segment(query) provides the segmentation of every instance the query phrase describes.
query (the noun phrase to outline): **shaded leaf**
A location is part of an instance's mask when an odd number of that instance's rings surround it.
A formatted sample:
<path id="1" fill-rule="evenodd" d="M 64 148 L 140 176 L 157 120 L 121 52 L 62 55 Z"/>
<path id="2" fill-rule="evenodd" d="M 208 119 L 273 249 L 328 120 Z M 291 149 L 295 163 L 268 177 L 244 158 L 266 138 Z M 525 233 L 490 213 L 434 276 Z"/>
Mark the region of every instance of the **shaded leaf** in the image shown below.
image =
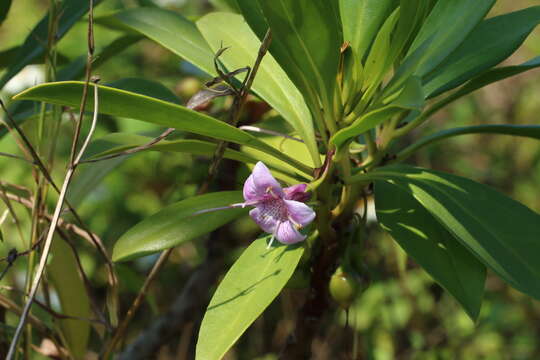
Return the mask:
<path id="1" fill-rule="evenodd" d="M 17 56 L 8 68 L 6 72 L 0 80 L 0 89 L 14 76 L 22 69 L 39 57 L 45 55 L 45 47 L 48 31 L 48 26 L 49 18 L 47 13 L 34 28 L 25 40 Z M 58 22 L 58 29 L 56 34 L 57 40 L 61 39 L 82 16 L 89 11 L 89 3 L 87 0 L 64 0 L 58 5 L 62 10 L 62 15 Z M 102 1 L 94 0 L 94 7 Z"/>
<path id="2" fill-rule="evenodd" d="M 67 245 L 63 239 L 56 236 L 52 244 L 51 256 L 51 260 L 47 268 L 48 274 L 54 284 L 59 300 L 62 314 L 85 319 L 91 319 L 93 316 L 90 310 L 90 305 L 88 295 L 82 279 L 77 269 L 77 265 L 75 257 L 71 248 Z M 90 323 L 88 320 L 70 319 L 58 319 L 59 324 L 73 358 L 79 359 L 83 358 L 86 353 L 90 334 Z"/>
<path id="3" fill-rule="evenodd" d="M 4 1 L 0 2 L 0 25 L 2 24 L 5 19 L 6 19 L 10 8 L 12 3 L 12 0 L 2 0 Z"/>
<path id="4" fill-rule="evenodd" d="M 481 263 L 462 245 L 425 209 L 410 194 L 391 182 L 377 181 L 375 185 L 375 199 L 378 222 L 400 245 L 421 266 L 444 288 L 461 304 L 471 319 L 476 320 L 479 315 L 484 287 L 486 272 L 485 266 Z"/>
<path id="5" fill-rule="evenodd" d="M 540 125 L 519 125 L 497 124 L 489 124 L 487 125 L 483 125 L 463 127 L 448 129 L 437 132 L 426 137 L 422 138 L 400 152 L 397 156 L 396 162 L 402 161 L 419 149 L 434 143 L 451 137 L 469 134 L 495 134 L 508 135 L 540 139 Z"/>
<path id="6" fill-rule="evenodd" d="M 461 177 L 431 170 L 406 166 L 389 166 L 368 174 L 367 177 L 377 180 L 390 181 L 412 195 L 430 214 L 483 263 L 512 286 L 530 296 L 540 299 L 540 264 L 537 256 L 540 252 L 540 227 L 533 225 L 540 223 L 540 215 L 520 203 L 509 198 L 489 187 Z"/>
<path id="7" fill-rule="evenodd" d="M 255 241 L 244 251 L 225 276 L 219 285 L 207 309 L 201 325 L 196 350 L 196 360 L 220 360 L 245 331 L 270 304 L 277 297 L 292 275 L 300 260 L 304 250 L 300 245 L 288 246 L 281 245 L 267 249 L 267 243 L 270 237 L 266 236 Z"/>
<path id="8" fill-rule="evenodd" d="M 174 53 L 190 62 L 208 74 L 213 75 L 214 71 L 213 59 L 214 55 L 194 23 L 188 20 L 178 13 L 164 9 L 143 7 L 121 11 L 111 15 L 97 18 L 95 22 L 117 29 L 130 31 L 146 37 L 160 44 Z"/>
<path id="9" fill-rule="evenodd" d="M 414 74 L 421 77 L 427 74 L 443 61 L 454 49 L 458 47 L 472 30 L 485 16 L 494 4 L 496 0 L 478 0 L 474 1 L 466 0 L 454 0 L 452 1 L 437 1 L 431 12 L 424 22 L 419 32 L 409 50 L 409 55 L 420 48 L 426 42 L 430 43 L 428 47 L 423 51 L 422 61 L 420 61 Z"/>
<path id="10" fill-rule="evenodd" d="M 114 261 L 123 261 L 146 255 L 176 246 L 204 235 L 247 213 L 247 208 L 235 208 L 203 213 L 195 215 L 197 211 L 212 209 L 226 206 L 243 201 L 242 191 L 229 191 L 212 193 L 189 198 L 168 206 L 157 213 L 147 218 L 133 227 L 120 237 L 114 246 L 112 257 Z"/>
<path id="11" fill-rule="evenodd" d="M 339 52 L 342 42 L 340 34 L 341 25 L 337 23 L 337 16 L 335 7 L 325 0 L 257 0 L 269 26 L 272 31 L 273 40 L 270 49 L 273 56 L 300 90 L 306 95 L 315 91 L 321 98 L 323 104 L 330 107 L 335 85 L 339 59 Z M 311 111 L 319 111 L 318 108 Z"/>

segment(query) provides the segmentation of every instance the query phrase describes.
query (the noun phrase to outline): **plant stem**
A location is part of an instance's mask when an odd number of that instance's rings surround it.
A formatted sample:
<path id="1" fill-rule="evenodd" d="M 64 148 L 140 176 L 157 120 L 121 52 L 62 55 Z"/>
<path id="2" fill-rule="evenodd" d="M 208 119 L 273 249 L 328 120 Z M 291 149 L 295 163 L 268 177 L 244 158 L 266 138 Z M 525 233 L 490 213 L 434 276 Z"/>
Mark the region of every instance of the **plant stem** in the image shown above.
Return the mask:
<path id="1" fill-rule="evenodd" d="M 86 139 L 78 154 L 74 157 L 67 170 L 64 180 L 48 231 L 42 253 L 36 273 L 33 280 L 31 289 L 13 338 L 11 342 L 6 360 L 12 359 L 16 352 L 18 341 L 23 329 L 44 272 L 48 256 L 49 255 L 54 235 L 64 203 L 68 188 L 78 164 L 94 132 L 98 114 L 98 87 L 94 85 L 94 114 L 91 127 Z"/>

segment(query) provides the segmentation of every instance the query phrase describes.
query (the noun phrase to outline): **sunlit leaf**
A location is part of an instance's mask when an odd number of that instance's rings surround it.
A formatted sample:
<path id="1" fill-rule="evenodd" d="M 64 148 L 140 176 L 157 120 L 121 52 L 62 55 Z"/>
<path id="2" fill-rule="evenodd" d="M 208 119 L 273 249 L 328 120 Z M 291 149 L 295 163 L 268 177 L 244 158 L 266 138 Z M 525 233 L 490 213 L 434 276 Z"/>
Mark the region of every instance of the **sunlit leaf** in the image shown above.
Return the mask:
<path id="1" fill-rule="evenodd" d="M 199 334 L 196 350 L 196 360 L 220 360 L 246 330 L 271 303 L 279 294 L 293 273 L 301 258 L 304 250 L 301 245 L 287 246 L 281 245 L 267 249 L 268 236 L 254 241 L 242 254 L 225 276 L 217 288 L 204 316 Z"/>
<path id="2" fill-rule="evenodd" d="M 271 154 L 292 164 L 300 170 L 309 174 L 311 169 L 295 160 L 285 156 L 277 149 L 266 144 L 249 134 L 216 119 L 176 104 L 135 93 L 106 86 L 99 85 L 99 113 L 140 120 L 177 129 L 253 147 Z M 14 100 L 37 100 L 67 106 L 78 107 L 85 82 L 73 82 L 42 83 L 15 96 Z M 92 108 L 94 100 L 90 97 L 87 104 L 88 108 Z"/>
<path id="3" fill-rule="evenodd" d="M 303 139 L 316 162 L 316 166 L 320 166 L 318 150 L 316 144 L 311 115 L 301 94 L 269 53 L 263 59 L 254 81 L 253 86 L 257 93 L 286 119 L 297 132 L 299 137 Z M 261 43 L 240 15 L 228 13 L 212 13 L 200 19 L 196 24 L 215 53 L 222 47 L 231 47 L 220 56 L 220 60 L 231 70 L 253 65 L 258 54 Z"/>

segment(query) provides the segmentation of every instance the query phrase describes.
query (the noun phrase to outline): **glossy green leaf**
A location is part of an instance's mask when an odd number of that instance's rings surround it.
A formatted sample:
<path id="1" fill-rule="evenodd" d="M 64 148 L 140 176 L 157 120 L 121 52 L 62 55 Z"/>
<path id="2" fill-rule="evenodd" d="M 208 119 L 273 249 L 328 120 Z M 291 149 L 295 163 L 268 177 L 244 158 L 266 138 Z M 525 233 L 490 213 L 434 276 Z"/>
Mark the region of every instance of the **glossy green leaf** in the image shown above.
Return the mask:
<path id="1" fill-rule="evenodd" d="M 0 89 L 14 76 L 27 65 L 34 61 L 37 58 L 45 55 L 45 47 L 48 30 L 48 14 L 46 14 L 34 28 L 27 37 L 20 50 L 17 57 L 11 64 L 4 75 L 0 80 Z M 58 7 L 62 9 L 62 15 L 59 19 L 56 36 L 59 41 L 77 21 L 88 11 L 89 3 L 87 0 L 63 0 Z M 93 5 L 97 5 L 102 1 L 96 0 Z"/>
<path id="2" fill-rule="evenodd" d="M 192 63 L 209 74 L 214 74 L 214 68 L 213 61 L 214 55 L 196 27 L 194 23 L 188 20 L 178 13 L 164 9 L 143 7 L 121 11 L 114 14 L 96 19 L 97 22 L 111 27 L 130 31 L 146 37 L 160 44 L 174 53 Z"/>
<path id="3" fill-rule="evenodd" d="M 363 90 L 369 88 L 366 93 L 371 94 L 379 85 L 392 62 L 390 54 L 391 44 L 391 36 L 398 21 L 400 12 L 397 8 L 386 20 L 376 36 L 366 61 L 364 69 L 364 83 Z"/>
<path id="4" fill-rule="evenodd" d="M 120 237 L 114 246 L 112 255 L 113 261 L 123 261 L 146 255 L 170 248 L 195 239 L 216 229 L 248 212 L 249 208 L 234 208 L 203 213 L 194 215 L 198 211 L 218 208 L 237 203 L 243 202 L 242 191 L 229 191 L 212 193 L 189 198 L 168 206 L 157 213 L 147 218 L 133 227 Z"/>
<path id="5" fill-rule="evenodd" d="M 353 51 L 360 59 L 364 58 L 370 45 L 373 41 L 383 23 L 395 7 L 395 0 L 339 0 L 340 9 L 343 31 L 343 35 L 344 41 L 349 41 L 351 47 Z"/>
<path id="6" fill-rule="evenodd" d="M 417 141 L 397 154 L 396 162 L 400 162 L 421 148 L 442 140 L 452 137 L 469 134 L 495 134 L 508 135 L 533 138 L 540 140 L 540 125 L 520 125 L 498 124 L 489 124 L 487 125 L 483 125 L 463 127 L 448 129 L 437 132 L 421 139 Z"/>
<path id="7" fill-rule="evenodd" d="M 491 18 L 480 23 L 467 37 L 459 47 L 454 50 L 436 70 L 433 74 L 426 78 L 425 91 L 428 97 L 433 97 L 460 85 L 474 76 L 496 65 L 511 55 L 523 42 L 532 31 L 540 22 L 540 5 L 514 12 Z"/>
<path id="8" fill-rule="evenodd" d="M 90 322 L 84 319 L 89 319 L 93 317 L 91 312 L 88 294 L 82 278 L 77 269 L 77 262 L 72 250 L 68 244 L 62 239 L 56 236 L 53 241 L 51 253 L 51 260 L 47 267 L 47 273 L 54 285 L 61 307 L 61 313 L 68 316 L 77 317 L 82 319 L 59 319 L 58 321 L 63 334 L 67 342 L 68 347 L 73 358 L 78 359 L 84 358 L 90 337 Z"/>
<path id="9" fill-rule="evenodd" d="M 12 0 L 2 0 L 4 1 L 0 2 L 0 25 L 2 24 L 7 17 L 8 13 L 12 3 Z"/>
<path id="10" fill-rule="evenodd" d="M 404 166 L 393 166 L 382 168 L 363 177 L 378 180 L 391 181 L 397 186 L 411 194 L 430 214 L 483 263 L 516 289 L 540 300 L 540 263 L 537 258 L 540 251 L 540 227 L 535 225 L 540 223 L 540 215 L 520 203 L 509 198 L 489 187 L 461 177 L 431 170 Z"/>
<path id="11" fill-rule="evenodd" d="M 239 9 L 241 13 L 245 20 L 252 30 L 260 39 L 264 38 L 265 34 L 269 27 L 260 4 L 257 0 L 236 0 Z"/>
<path id="12" fill-rule="evenodd" d="M 481 305 L 486 273 L 485 266 L 481 263 L 462 245 L 417 201 L 407 192 L 390 182 L 379 181 L 375 182 L 375 202 L 378 222 L 400 245 L 427 272 L 461 304 L 470 317 L 475 321 L 478 317 Z"/>
<path id="13" fill-rule="evenodd" d="M 253 86 L 257 93 L 286 119 L 297 132 L 299 137 L 303 139 L 316 163 L 317 167 L 322 165 L 319 160 L 319 155 L 315 138 L 311 115 L 302 95 L 290 80 L 271 55 L 267 54 L 263 59 L 254 81 Z M 260 41 L 240 15 L 229 13 L 212 13 L 199 20 L 197 25 L 202 34 L 215 53 L 222 47 L 231 47 L 220 56 L 220 60 L 231 70 L 254 65 L 260 46 Z"/>
<path id="14" fill-rule="evenodd" d="M 255 241 L 247 248 L 233 265 L 219 285 L 208 307 L 202 322 L 196 349 L 196 360 L 220 360 L 246 330 L 271 303 L 279 294 L 292 275 L 302 256 L 304 249 L 299 245 L 287 246 L 281 245 L 267 249 L 268 236 Z"/>
<path id="15" fill-rule="evenodd" d="M 86 159 L 94 159 L 109 155 L 116 154 L 149 143 L 153 137 L 124 133 L 112 133 L 94 141 L 90 145 L 86 153 Z M 213 157 L 217 147 L 216 143 L 206 141 L 190 139 L 179 139 L 175 140 L 163 140 L 144 151 L 176 152 Z M 251 156 L 249 152 L 233 150 L 226 148 L 224 154 L 224 158 L 235 160 L 241 162 L 254 164 L 262 158 Z M 268 162 L 267 166 L 273 170 L 302 182 L 308 180 L 305 176 L 290 169 L 285 166 L 281 166 Z M 277 173 L 276 178 L 281 176 Z"/>
<path id="16" fill-rule="evenodd" d="M 454 0 L 452 1 L 438 1 L 425 21 L 409 50 L 409 56 L 426 42 L 430 42 L 429 46 L 425 49 L 421 61 L 418 65 L 414 74 L 422 78 L 437 66 L 455 49 L 460 45 L 469 33 L 484 17 L 494 4 L 496 0 L 478 0 L 474 1 L 466 0 Z"/>
<path id="17" fill-rule="evenodd" d="M 404 110 L 419 110 L 423 107 L 424 101 L 424 97 L 421 84 L 418 78 L 412 77 L 406 83 L 403 89 L 397 98 L 391 103 L 382 107 L 369 112 L 355 121 L 349 126 L 340 130 L 332 137 L 331 142 L 339 149 L 352 138 L 361 134 L 389 119 L 398 113 Z"/>
<path id="18" fill-rule="evenodd" d="M 271 53 L 296 85 L 302 92 L 315 90 L 321 97 L 323 105 L 331 105 L 330 100 L 333 96 L 339 60 L 339 51 L 342 41 L 340 34 L 341 25 L 337 23 L 336 9 L 326 0 L 257 0 L 259 3 L 272 32 L 273 39 L 271 47 Z"/>
<path id="19" fill-rule="evenodd" d="M 215 138 L 253 147 L 285 160 L 295 166 L 300 170 L 310 174 L 312 169 L 291 158 L 284 156 L 279 150 L 260 141 L 253 136 L 245 132 L 216 119 L 175 104 L 135 93 L 106 86 L 99 85 L 99 113 L 135 119 Z M 42 83 L 15 96 L 14 100 L 34 100 L 79 108 L 84 82 L 72 82 Z M 88 108 L 93 108 L 93 100 L 90 96 L 87 104 Z"/>

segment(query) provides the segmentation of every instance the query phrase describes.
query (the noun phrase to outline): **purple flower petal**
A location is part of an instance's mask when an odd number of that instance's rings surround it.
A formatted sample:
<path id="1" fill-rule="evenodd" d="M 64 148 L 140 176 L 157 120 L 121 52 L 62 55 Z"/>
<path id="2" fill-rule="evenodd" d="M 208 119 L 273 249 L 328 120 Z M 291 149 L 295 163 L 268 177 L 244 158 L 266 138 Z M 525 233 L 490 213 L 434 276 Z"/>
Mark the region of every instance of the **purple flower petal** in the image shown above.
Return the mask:
<path id="1" fill-rule="evenodd" d="M 264 232 L 270 233 L 274 233 L 278 220 L 272 216 L 268 216 L 260 207 L 257 207 L 248 212 L 251 217 Z"/>
<path id="2" fill-rule="evenodd" d="M 313 209 L 303 203 L 297 201 L 291 200 L 284 200 L 285 204 L 287 208 L 289 218 L 295 223 L 303 227 L 307 225 L 313 221 L 316 215 Z"/>
<path id="3" fill-rule="evenodd" d="M 250 202 L 248 201 L 253 201 L 262 200 L 262 197 L 259 196 L 253 179 L 253 175 L 250 175 L 247 179 L 244 184 L 243 190 L 243 194 L 245 201 Z"/>
<path id="4" fill-rule="evenodd" d="M 278 225 L 275 235 L 277 240 L 284 244 L 292 244 L 300 242 L 304 240 L 307 236 L 302 235 L 290 221 L 286 221 Z"/>
<path id="5" fill-rule="evenodd" d="M 280 185 L 277 181 L 271 174 L 269 170 L 264 163 L 259 161 L 255 166 L 250 177 L 252 177 L 253 182 L 254 186 L 253 189 L 255 194 L 260 197 L 269 197 L 276 196 L 282 198 L 284 195 L 283 191 Z"/>
<path id="6" fill-rule="evenodd" d="M 298 184 L 283 189 L 285 196 L 284 198 L 288 200 L 293 200 L 303 202 L 308 201 L 311 196 L 312 195 L 306 192 L 307 188 L 307 184 Z"/>

